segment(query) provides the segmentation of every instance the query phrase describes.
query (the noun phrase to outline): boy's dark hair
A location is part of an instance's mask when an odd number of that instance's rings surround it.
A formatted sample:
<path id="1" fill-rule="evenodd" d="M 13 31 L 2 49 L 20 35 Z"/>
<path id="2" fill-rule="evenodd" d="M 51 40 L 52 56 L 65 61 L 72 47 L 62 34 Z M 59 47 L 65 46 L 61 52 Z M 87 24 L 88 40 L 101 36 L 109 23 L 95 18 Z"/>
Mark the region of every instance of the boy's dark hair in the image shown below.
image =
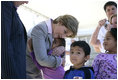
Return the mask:
<path id="1" fill-rule="evenodd" d="M 78 46 L 82 48 L 85 53 L 85 56 L 90 55 L 91 49 L 89 45 L 87 45 L 89 44 L 84 41 L 76 41 L 72 43 L 71 46 L 72 47 Z"/>
<path id="2" fill-rule="evenodd" d="M 66 42 L 64 38 L 58 38 L 61 42 L 62 43 L 58 46 L 64 46 L 65 48 Z"/>
<path id="3" fill-rule="evenodd" d="M 113 36 L 116 41 L 117 41 L 117 28 L 111 28 L 110 32 L 112 36 Z"/>
<path id="4" fill-rule="evenodd" d="M 89 45 L 87 45 L 89 44 L 84 41 L 76 41 L 72 43 L 71 46 L 72 47 L 78 46 L 82 48 L 85 53 L 85 56 L 90 55 L 91 50 Z"/>
<path id="5" fill-rule="evenodd" d="M 116 2 L 112 1 L 108 1 L 106 4 L 105 2 L 104 9 L 106 13 L 106 7 L 109 6 L 114 5 L 117 9 L 117 5 Z"/>

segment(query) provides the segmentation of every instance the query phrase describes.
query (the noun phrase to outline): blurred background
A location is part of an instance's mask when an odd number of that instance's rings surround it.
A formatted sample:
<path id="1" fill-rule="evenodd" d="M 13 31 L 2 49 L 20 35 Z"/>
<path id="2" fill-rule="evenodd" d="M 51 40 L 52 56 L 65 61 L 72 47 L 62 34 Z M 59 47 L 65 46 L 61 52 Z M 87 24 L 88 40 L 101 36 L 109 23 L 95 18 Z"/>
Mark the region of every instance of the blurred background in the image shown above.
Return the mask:
<path id="1" fill-rule="evenodd" d="M 69 59 L 70 44 L 74 41 L 77 40 L 85 40 L 88 44 L 92 34 L 97 26 L 99 20 L 106 18 L 107 19 L 105 12 L 103 8 L 104 4 L 110 0 L 30 0 L 28 4 L 23 5 L 18 8 L 18 12 L 21 19 L 24 24 L 28 34 L 29 34 L 34 26 L 40 22 L 46 20 L 50 18 L 54 19 L 59 16 L 61 15 L 68 14 L 73 16 L 77 18 L 79 22 L 79 27 L 77 35 L 75 38 L 66 38 L 66 61 L 65 70 L 66 70 L 72 65 Z M 98 53 L 96 53 L 91 45 L 90 44 L 91 48 L 91 56 L 90 60 L 86 62 L 87 67 L 88 66 L 91 66 L 93 60 Z M 113 1 L 115 0 L 111 0 Z"/>

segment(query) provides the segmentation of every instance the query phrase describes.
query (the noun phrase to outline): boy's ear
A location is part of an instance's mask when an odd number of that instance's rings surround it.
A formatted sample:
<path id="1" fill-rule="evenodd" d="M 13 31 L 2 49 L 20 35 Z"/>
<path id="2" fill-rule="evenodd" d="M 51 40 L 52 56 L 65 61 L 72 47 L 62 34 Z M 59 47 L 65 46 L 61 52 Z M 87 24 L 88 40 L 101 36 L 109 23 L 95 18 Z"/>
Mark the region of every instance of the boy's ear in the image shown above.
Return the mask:
<path id="1" fill-rule="evenodd" d="M 85 61 L 88 61 L 86 60 L 90 59 L 90 55 L 88 55 L 85 57 Z"/>

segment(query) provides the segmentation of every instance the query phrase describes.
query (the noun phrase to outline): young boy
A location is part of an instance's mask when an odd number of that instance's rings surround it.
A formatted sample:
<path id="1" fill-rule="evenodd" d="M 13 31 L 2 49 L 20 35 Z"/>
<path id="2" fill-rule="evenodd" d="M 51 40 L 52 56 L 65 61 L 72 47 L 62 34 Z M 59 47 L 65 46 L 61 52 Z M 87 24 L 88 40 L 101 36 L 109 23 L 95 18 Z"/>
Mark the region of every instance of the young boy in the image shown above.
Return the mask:
<path id="1" fill-rule="evenodd" d="M 93 69 L 92 67 L 85 67 L 84 65 L 86 61 L 90 58 L 90 50 L 91 52 L 90 47 L 85 41 L 76 41 L 71 44 L 70 53 L 70 60 L 73 65 L 74 66 L 71 66 L 69 70 L 67 70 L 64 76 L 64 79 L 93 79 L 94 78 L 94 74 Z"/>

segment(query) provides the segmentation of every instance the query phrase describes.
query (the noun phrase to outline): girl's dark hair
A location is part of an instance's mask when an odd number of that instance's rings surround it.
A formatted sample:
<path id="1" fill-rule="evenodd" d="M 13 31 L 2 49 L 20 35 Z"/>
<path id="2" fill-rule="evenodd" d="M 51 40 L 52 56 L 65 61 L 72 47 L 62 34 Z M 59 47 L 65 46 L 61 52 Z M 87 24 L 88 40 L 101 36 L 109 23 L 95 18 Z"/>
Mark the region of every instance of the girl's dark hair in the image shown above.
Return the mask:
<path id="1" fill-rule="evenodd" d="M 64 46 L 65 48 L 66 42 L 64 38 L 57 38 L 60 40 L 61 44 L 58 46 Z"/>
<path id="2" fill-rule="evenodd" d="M 89 44 L 84 41 L 76 41 L 72 43 L 71 46 L 72 47 L 78 46 L 82 48 L 85 53 L 85 56 L 90 55 L 91 49 L 89 45 Z"/>
<path id="3" fill-rule="evenodd" d="M 112 1 L 108 1 L 104 6 L 105 13 L 106 11 L 106 7 L 109 6 L 114 5 L 117 9 L 117 5 L 116 2 Z"/>
<path id="4" fill-rule="evenodd" d="M 111 28 L 110 32 L 112 36 L 113 36 L 116 41 L 117 41 L 117 28 Z"/>

